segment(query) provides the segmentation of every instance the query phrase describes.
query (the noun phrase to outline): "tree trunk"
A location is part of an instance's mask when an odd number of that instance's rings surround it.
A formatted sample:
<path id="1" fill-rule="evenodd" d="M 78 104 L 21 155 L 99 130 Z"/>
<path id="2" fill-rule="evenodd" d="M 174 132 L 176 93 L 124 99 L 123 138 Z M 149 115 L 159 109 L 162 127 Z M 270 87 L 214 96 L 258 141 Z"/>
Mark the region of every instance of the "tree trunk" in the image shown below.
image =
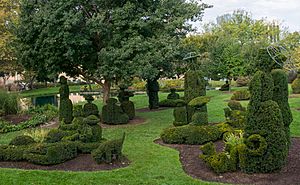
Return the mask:
<path id="1" fill-rule="evenodd" d="M 110 97 L 111 84 L 110 80 L 105 79 L 107 80 L 104 81 L 103 90 L 103 103 L 106 104 L 106 102 Z"/>

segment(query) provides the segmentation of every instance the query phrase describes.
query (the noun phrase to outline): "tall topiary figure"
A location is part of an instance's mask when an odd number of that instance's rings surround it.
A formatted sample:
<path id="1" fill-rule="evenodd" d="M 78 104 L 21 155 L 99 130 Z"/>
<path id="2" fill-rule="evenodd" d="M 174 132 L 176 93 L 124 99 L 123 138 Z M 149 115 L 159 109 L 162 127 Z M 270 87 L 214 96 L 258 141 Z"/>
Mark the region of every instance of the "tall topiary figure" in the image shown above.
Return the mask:
<path id="1" fill-rule="evenodd" d="M 202 74 L 201 71 L 191 70 L 187 72 L 186 71 L 185 77 L 184 88 L 184 92 L 185 100 L 187 104 L 192 100 L 200 96 L 205 96 L 206 94 L 206 89 L 205 85 L 206 83 Z M 188 122 L 191 122 L 192 121 L 192 117 L 194 113 L 195 109 L 192 107 L 188 105 L 187 106 L 187 118 Z M 203 107 L 202 105 L 200 112 L 207 112 L 207 107 L 205 104 Z"/>
<path id="2" fill-rule="evenodd" d="M 290 132 L 289 125 L 292 123 L 293 119 L 292 115 L 288 101 L 288 77 L 284 70 L 278 69 L 276 69 L 271 72 L 274 83 L 274 87 L 273 96 L 272 100 L 276 102 L 281 110 L 282 115 L 283 119 L 284 129 L 286 134 L 286 138 L 289 144 L 290 142 Z"/>
<path id="3" fill-rule="evenodd" d="M 158 109 L 159 107 L 159 96 L 158 98 L 159 86 L 158 80 L 157 78 L 155 79 L 148 79 L 147 82 L 146 86 L 147 92 L 149 99 L 149 108 L 152 109 Z"/>
<path id="4" fill-rule="evenodd" d="M 135 107 L 133 102 L 129 100 L 129 98 L 134 96 L 133 92 L 128 91 L 127 87 L 123 86 L 120 86 L 120 90 L 118 95 L 118 99 L 121 104 L 121 107 L 123 111 L 127 114 L 130 120 L 134 118 L 135 116 Z"/>
<path id="5" fill-rule="evenodd" d="M 92 103 L 93 100 L 94 102 L 94 97 L 93 99 L 92 95 L 85 95 L 84 97 L 87 102 L 83 107 L 83 112 L 85 117 L 89 116 L 90 115 L 94 115 L 98 117 L 100 116 L 99 113 L 99 112 L 98 108 L 96 104 Z"/>
<path id="6" fill-rule="evenodd" d="M 245 134 L 245 143 L 239 147 L 240 162 L 240 166 L 243 171 L 252 173 L 261 172 L 271 172 L 279 169 L 284 165 L 288 152 L 288 144 L 281 110 L 276 101 L 273 101 L 275 96 L 276 98 L 278 93 L 274 87 L 274 82 L 271 73 L 270 73 L 272 69 L 277 67 L 268 54 L 266 50 L 260 50 L 260 59 L 258 62 L 257 67 L 259 70 L 254 76 L 250 84 L 249 89 L 251 96 L 246 117 Z"/>
<path id="7" fill-rule="evenodd" d="M 115 98 L 109 98 L 106 105 L 103 106 L 102 111 L 102 119 L 103 123 L 115 125 L 118 124 L 125 124 L 129 122 L 129 118 L 127 114 L 124 112 L 120 106 L 116 105 L 117 101 Z"/>
<path id="8" fill-rule="evenodd" d="M 64 121 L 64 123 L 69 124 L 72 122 L 73 118 L 73 106 L 71 101 L 69 98 L 69 88 L 67 83 L 67 79 L 63 76 L 60 77 L 60 82 L 61 86 L 59 90 L 60 96 L 59 119 L 60 121 Z"/>

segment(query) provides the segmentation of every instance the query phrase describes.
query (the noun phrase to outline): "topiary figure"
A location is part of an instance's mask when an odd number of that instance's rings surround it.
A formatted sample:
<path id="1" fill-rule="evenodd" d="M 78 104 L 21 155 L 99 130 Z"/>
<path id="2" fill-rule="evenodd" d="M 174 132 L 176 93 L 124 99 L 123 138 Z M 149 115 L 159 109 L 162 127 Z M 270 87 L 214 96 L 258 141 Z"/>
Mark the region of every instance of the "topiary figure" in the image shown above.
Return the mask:
<path id="1" fill-rule="evenodd" d="M 146 86 L 147 92 L 149 99 L 149 109 L 158 109 L 159 107 L 159 96 L 158 98 L 159 87 L 158 78 L 154 78 L 156 79 L 148 79 L 147 82 Z"/>
<path id="2" fill-rule="evenodd" d="M 293 81 L 291 86 L 292 88 L 292 92 L 295 94 L 300 94 L 300 75 L 298 74 L 296 79 Z"/>
<path id="3" fill-rule="evenodd" d="M 120 90 L 118 95 L 118 99 L 121 104 L 121 107 L 124 112 L 128 115 L 129 119 L 133 119 L 135 116 L 135 107 L 133 102 L 129 100 L 129 98 L 134 96 L 133 92 L 126 90 L 128 88 L 124 86 L 120 86 Z"/>
<path id="4" fill-rule="evenodd" d="M 219 90 L 222 91 L 229 91 L 230 87 L 229 81 L 227 79 L 225 83 L 225 84 L 222 85 Z"/>
<path id="5" fill-rule="evenodd" d="M 235 128 L 243 129 L 245 125 L 245 123 L 246 109 L 242 106 L 240 102 L 232 100 L 231 99 L 228 103 L 228 107 L 230 108 L 225 108 L 224 111 L 226 119 L 226 122 L 230 125 Z"/>
<path id="6" fill-rule="evenodd" d="M 250 83 L 249 89 L 251 96 L 248 106 L 245 129 L 245 136 L 246 142 L 239 147 L 240 162 L 240 166 L 243 171 L 251 173 L 264 172 L 272 172 L 279 169 L 284 165 L 288 152 L 288 144 L 281 110 L 276 101 L 273 101 L 280 92 L 274 88 L 274 82 L 271 74 L 270 73 L 272 69 L 276 66 L 270 57 L 267 58 L 268 55 L 266 51 L 260 51 L 262 61 L 259 62 L 257 66 L 260 71 L 257 72 Z M 265 139 L 267 147 L 263 145 Z M 280 82 L 277 80 L 275 87 Z M 278 85 L 280 86 L 285 87 L 282 85 Z M 263 139 L 256 139 L 261 138 Z"/>
<path id="7" fill-rule="evenodd" d="M 182 126 L 188 124 L 187 117 L 187 111 L 185 106 L 180 106 L 182 107 L 176 107 L 173 112 L 174 119 L 173 124 L 175 126 Z"/>
<path id="8" fill-rule="evenodd" d="M 84 97 L 87 102 L 83 107 L 83 113 L 85 117 L 92 115 L 98 116 L 99 118 L 99 111 L 97 106 L 93 103 L 91 102 L 95 99 L 91 96 L 93 95 L 85 95 Z"/>
<path id="9" fill-rule="evenodd" d="M 170 94 L 168 94 L 167 99 L 172 100 L 176 100 L 180 98 L 179 94 L 177 92 L 176 94 L 176 89 L 172 88 L 171 90 L 170 88 Z"/>
<path id="10" fill-rule="evenodd" d="M 22 136 L 18 136 L 11 140 L 9 144 L 9 145 L 13 145 L 18 146 L 27 145 L 36 143 L 32 137 L 24 135 L 20 135 Z"/>
<path id="11" fill-rule="evenodd" d="M 103 106 L 102 111 L 102 119 L 103 123 L 110 124 L 125 124 L 129 122 L 129 118 L 127 114 L 123 112 L 122 108 L 120 106 L 116 105 L 117 101 L 115 98 L 110 98 L 107 100 L 107 104 Z"/>
<path id="12" fill-rule="evenodd" d="M 191 100 L 200 96 L 205 96 L 206 94 L 206 86 L 205 88 L 206 81 L 205 81 L 201 71 L 198 71 L 192 70 L 187 72 L 186 72 L 185 76 L 184 89 L 185 87 L 184 94 L 184 95 L 186 103 L 189 103 Z M 192 121 L 192 117 L 194 113 L 194 108 L 188 105 L 187 108 L 187 113 L 188 123 Z M 205 110 L 207 110 L 206 105 L 204 105 L 202 109 Z"/>
<path id="13" fill-rule="evenodd" d="M 208 124 L 208 120 L 207 109 L 206 104 L 210 101 L 210 97 L 205 96 L 201 96 L 196 98 L 195 98 L 191 100 L 188 104 L 188 106 L 192 107 L 194 109 L 194 113 L 192 117 L 192 124 L 199 125 L 204 125 Z"/>
<path id="14" fill-rule="evenodd" d="M 73 107 L 72 102 L 69 98 L 69 88 L 67 83 L 67 79 L 63 76 L 60 77 L 60 82 L 61 86 L 59 90 L 60 96 L 59 114 L 59 120 L 65 122 L 63 123 L 69 124 L 72 122 L 73 118 Z"/>
<path id="15" fill-rule="evenodd" d="M 290 144 L 290 132 L 289 125 L 292 123 L 293 119 L 293 118 L 288 101 L 288 79 L 287 75 L 284 71 L 280 69 L 276 69 L 271 72 L 274 83 L 274 87 L 273 96 L 272 100 L 276 102 L 281 110 L 282 115 L 283 119 L 283 122 L 285 130 L 287 140 Z"/>

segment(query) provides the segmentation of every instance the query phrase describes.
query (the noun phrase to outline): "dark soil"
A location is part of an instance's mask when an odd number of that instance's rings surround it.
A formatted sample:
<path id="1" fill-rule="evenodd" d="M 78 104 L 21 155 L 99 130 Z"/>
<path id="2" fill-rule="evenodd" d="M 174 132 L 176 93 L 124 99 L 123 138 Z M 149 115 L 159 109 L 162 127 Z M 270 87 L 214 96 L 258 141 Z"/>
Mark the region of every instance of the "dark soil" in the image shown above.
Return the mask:
<path id="1" fill-rule="evenodd" d="M 2 117 L 4 120 L 16 125 L 21 123 L 22 122 L 26 121 L 31 118 L 31 116 L 26 114 L 17 114 L 15 115 L 7 115 Z"/>
<path id="2" fill-rule="evenodd" d="M 160 144 L 166 146 L 176 149 L 180 152 L 180 160 L 184 170 L 187 174 L 195 178 L 207 181 L 211 181 L 224 183 L 241 184 L 271 185 L 300 185 L 300 138 L 293 138 L 286 166 L 278 172 L 274 173 L 258 174 L 249 174 L 243 173 L 239 171 L 235 172 L 226 173 L 219 175 L 213 172 L 199 157 L 201 153 L 200 148 L 199 150 L 200 145 L 187 145 L 165 144 L 160 140 L 156 140 L 155 142 Z M 219 151 L 224 147 L 223 142 L 219 141 L 214 143 Z"/>
<path id="3" fill-rule="evenodd" d="M 159 107 L 158 109 L 154 109 L 144 108 L 138 109 L 135 111 L 140 112 L 155 112 L 165 110 L 175 108 L 173 107 Z"/>
<path id="4" fill-rule="evenodd" d="M 116 161 L 112 163 L 108 164 L 105 163 L 101 164 L 97 164 L 90 154 L 80 154 L 78 157 L 61 164 L 46 166 L 38 165 L 27 162 L 0 162 L 0 168 L 15 168 L 20 169 L 41 170 L 50 170 L 71 171 L 94 171 L 107 170 L 111 170 L 125 167 L 129 165 L 130 161 L 125 157 L 119 161 Z"/>

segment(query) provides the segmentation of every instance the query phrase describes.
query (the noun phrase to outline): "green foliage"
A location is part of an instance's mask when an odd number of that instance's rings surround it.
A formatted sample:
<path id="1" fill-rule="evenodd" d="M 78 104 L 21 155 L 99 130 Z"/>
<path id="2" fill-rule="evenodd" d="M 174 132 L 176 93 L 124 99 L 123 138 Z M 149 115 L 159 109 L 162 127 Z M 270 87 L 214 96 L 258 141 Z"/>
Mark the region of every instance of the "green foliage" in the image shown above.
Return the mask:
<path id="1" fill-rule="evenodd" d="M 0 145 L 0 160 L 5 161 L 20 161 L 24 160 L 24 155 L 23 155 L 26 150 L 27 150 L 28 146 L 24 146 L 6 145 Z"/>
<path id="2" fill-rule="evenodd" d="M 40 143 L 44 142 L 45 139 L 48 134 L 49 130 L 40 128 L 38 129 L 33 129 L 25 131 L 24 134 L 26 136 L 32 137 L 33 138 L 35 142 Z"/>
<path id="3" fill-rule="evenodd" d="M 17 131 L 22 130 L 28 128 L 33 128 L 45 123 L 47 121 L 47 117 L 44 115 L 34 115 L 33 117 L 28 120 L 17 125 L 7 124 L 1 125 L 4 126 L 0 129 L 0 133 L 5 133 Z"/>
<path id="4" fill-rule="evenodd" d="M 86 118 L 88 116 L 91 115 L 99 116 L 99 111 L 97 106 L 93 103 L 87 102 L 89 103 L 86 103 L 83 107 L 83 113 Z"/>
<path id="5" fill-rule="evenodd" d="M 100 119 L 96 116 L 94 115 L 91 115 L 87 116 L 87 117 L 83 119 L 83 123 L 91 126 L 96 125 L 98 125 L 100 123 Z"/>
<path id="6" fill-rule="evenodd" d="M 236 161 L 229 155 L 224 152 L 223 152 L 212 155 L 200 155 L 200 158 L 204 160 L 207 165 L 216 173 L 218 174 L 236 170 Z"/>
<path id="7" fill-rule="evenodd" d="M 208 116 L 207 112 L 195 112 L 192 117 L 192 122 L 190 124 L 196 125 L 198 126 L 207 125 L 208 123 Z"/>
<path id="8" fill-rule="evenodd" d="M 60 103 L 59 108 L 60 106 L 59 113 L 59 119 L 60 121 L 64 121 L 64 123 L 69 124 L 72 122 L 73 118 L 73 106 L 72 102 L 69 98 L 69 88 L 67 83 L 67 79 L 63 76 L 60 77 L 60 82 L 61 86 L 59 90 L 60 96 Z"/>
<path id="9" fill-rule="evenodd" d="M 149 109 L 155 109 L 159 108 L 159 99 L 158 94 L 159 88 L 159 84 L 157 80 L 158 79 L 148 79 L 147 82 L 146 86 L 147 90 L 147 92 L 149 99 Z"/>
<path id="10" fill-rule="evenodd" d="M 111 98 L 107 101 L 107 105 L 104 105 L 102 109 L 102 119 L 103 123 L 110 124 L 124 124 L 128 123 L 129 119 L 128 115 L 125 113 L 123 111 L 120 106 L 116 105 L 117 101 L 116 99 L 112 98 Z"/>
<path id="11" fill-rule="evenodd" d="M 247 89 L 243 89 L 241 90 L 235 91 L 232 96 L 231 99 L 231 100 L 235 100 L 239 101 L 244 100 L 249 100 L 250 98 L 250 93 Z"/>
<path id="12" fill-rule="evenodd" d="M 197 109 L 200 108 L 205 105 L 209 102 L 211 98 L 207 96 L 200 96 L 198 97 L 197 97 L 191 100 L 188 104 L 188 105 Z"/>
<path id="13" fill-rule="evenodd" d="M 133 102 L 131 101 L 125 101 L 121 103 L 121 107 L 123 111 L 127 114 L 130 120 L 134 118 L 135 116 L 135 107 Z"/>
<path id="14" fill-rule="evenodd" d="M 207 144 L 201 146 L 200 149 L 201 150 L 203 155 L 212 155 L 216 154 L 216 149 L 213 142 L 210 142 L 206 143 Z"/>
<path id="15" fill-rule="evenodd" d="M 163 142 L 171 144 L 203 144 L 210 141 L 215 141 L 221 138 L 222 134 L 223 134 L 220 129 L 216 126 L 215 125 L 211 126 L 201 126 L 187 125 L 183 125 L 185 126 L 167 128 L 161 133 L 161 137 L 163 141 Z"/>
<path id="16" fill-rule="evenodd" d="M 170 99 L 175 100 L 180 98 L 179 94 L 177 92 L 176 94 L 176 89 L 173 88 L 169 90 L 172 92 L 169 94 L 168 93 L 167 99 Z"/>
<path id="17" fill-rule="evenodd" d="M 230 87 L 230 85 L 227 80 L 226 83 L 221 86 L 219 90 L 222 91 L 229 91 Z"/>
<path id="18" fill-rule="evenodd" d="M 90 153 L 94 150 L 97 149 L 102 142 L 94 142 L 88 143 L 78 142 L 77 145 L 78 149 L 77 147 L 79 153 L 83 153 L 86 154 Z"/>
<path id="19" fill-rule="evenodd" d="M 118 139 L 105 141 L 102 143 L 100 145 L 96 150 L 92 151 L 92 155 L 94 159 L 97 163 L 105 162 L 107 163 L 111 163 L 115 158 L 116 160 L 120 159 L 121 156 L 122 158 L 122 151 L 123 145 L 125 138 L 125 133 L 124 133 L 122 138 Z"/>
<path id="20" fill-rule="evenodd" d="M 0 109 L 4 115 L 12 114 L 16 114 L 18 112 L 19 108 L 19 98 L 16 94 L 8 93 L 4 91 L 0 90 Z M 1 113 L 0 115 L 1 117 Z"/>
<path id="21" fill-rule="evenodd" d="M 176 107 L 173 112 L 174 119 L 173 124 L 175 126 L 182 126 L 188 124 L 187 119 L 187 110 L 185 106 L 183 107 Z"/>
<path id="22" fill-rule="evenodd" d="M 185 101 L 181 99 L 167 99 L 160 101 L 159 104 L 160 107 L 180 107 L 185 105 Z"/>
<path id="23" fill-rule="evenodd" d="M 66 132 L 59 129 L 51 129 L 48 133 L 46 137 L 45 138 L 45 142 L 48 143 L 53 143 L 61 141 L 63 137 L 65 137 L 67 135 Z"/>
<path id="24" fill-rule="evenodd" d="M 11 140 L 11 143 L 10 141 L 9 145 L 13 145 L 18 146 L 27 145 L 35 143 L 35 141 L 32 137 L 24 135 L 20 135 L 22 136 L 18 136 Z"/>
<path id="25" fill-rule="evenodd" d="M 278 102 L 277 103 L 281 111 L 284 126 L 287 140 L 290 144 L 290 129 L 289 127 L 293 120 L 293 117 L 290 108 L 288 100 L 288 82 L 287 75 L 283 70 L 278 69 L 274 70 L 271 72 L 274 82 L 274 88 L 272 101 Z"/>
<path id="26" fill-rule="evenodd" d="M 84 116 L 83 109 L 82 105 L 77 105 L 77 104 L 73 106 L 73 117 L 75 117 L 73 118 L 80 117 Z"/>
<path id="27" fill-rule="evenodd" d="M 247 85 L 251 82 L 250 81 L 249 77 L 239 76 L 241 77 L 237 77 L 239 78 L 236 80 L 237 87 L 240 87 L 249 86 Z"/>
<path id="28" fill-rule="evenodd" d="M 56 142 L 58 143 L 45 144 L 41 144 L 30 147 L 24 156 L 29 162 L 37 164 L 45 165 L 49 165 L 58 164 L 74 158 L 77 156 L 77 147 L 76 143 L 72 142 Z"/>
<path id="29" fill-rule="evenodd" d="M 247 110 L 242 106 L 240 102 L 232 100 L 231 99 L 228 103 L 228 107 L 232 110 L 236 110 L 245 111 Z"/>
<path id="30" fill-rule="evenodd" d="M 291 86 L 292 88 L 292 92 L 295 94 L 300 94 L 300 76 L 298 77 L 293 81 Z"/>
<path id="31" fill-rule="evenodd" d="M 26 114 L 37 115 L 37 114 L 46 116 L 47 117 L 47 121 L 52 120 L 52 119 L 57 117 L 58 115 L 58 108 L 53 105 L 48 104 L 41 106 L 31 107 L 27 110 L 25 112 Z"/>

